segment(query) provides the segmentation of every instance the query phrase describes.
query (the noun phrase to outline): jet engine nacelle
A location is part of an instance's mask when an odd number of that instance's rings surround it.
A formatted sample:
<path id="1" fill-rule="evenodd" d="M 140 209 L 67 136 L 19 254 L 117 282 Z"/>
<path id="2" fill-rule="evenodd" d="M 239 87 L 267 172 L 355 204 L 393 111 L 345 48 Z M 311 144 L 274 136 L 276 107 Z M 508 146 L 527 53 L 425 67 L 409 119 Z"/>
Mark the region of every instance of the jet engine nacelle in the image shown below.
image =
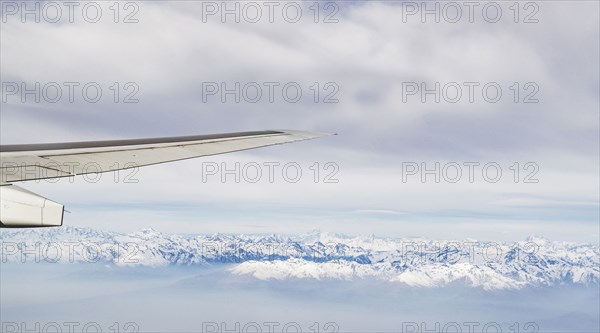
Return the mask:
<path id="1" fill-rule="evenodd" d="M 27 227 L 53 227 L 62 225 L 64 213 L 64 206 L 36 194 L 14 185 L 5 185 L 0 187 L 0 227 L 24 228 Z"/>

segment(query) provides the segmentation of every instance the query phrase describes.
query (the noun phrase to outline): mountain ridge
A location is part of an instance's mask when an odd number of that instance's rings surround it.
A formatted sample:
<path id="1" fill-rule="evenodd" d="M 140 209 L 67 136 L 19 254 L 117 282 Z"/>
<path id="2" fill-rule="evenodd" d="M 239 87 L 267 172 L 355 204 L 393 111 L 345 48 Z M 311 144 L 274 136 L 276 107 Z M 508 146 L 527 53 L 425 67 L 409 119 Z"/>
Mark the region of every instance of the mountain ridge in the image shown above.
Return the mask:
<path id="1" fill-rule="evenodd" d="M 167 234 L 148 228 L 127 234 L 86 228 L 66 227 L 65 228 L 6 230 L 0 232 L 2 262 L 91 263 L 101 263 L 117 266 L 148 266 L 152 267 L 233 264 L 229 271 L 232 275 L 247 276 L 261 280 L 281 280 L 300 279 L 333 280 L 377 279 L 417 287 L 435 288 L 457 283 L 486 290 L 517 289 L 531 286 L 580 285 L 600 285 L 600 248 L 594 244 L 552 241 L 540 236 L 530 236 L 525 240 L 512 243 L 474 240 L 432 240 L 424 238 L 406 239 L 380 238 L 373 235 L 354 237 L 316 231 L 301 235 L 230 235 L 226 234 L 196 235 Z"/>

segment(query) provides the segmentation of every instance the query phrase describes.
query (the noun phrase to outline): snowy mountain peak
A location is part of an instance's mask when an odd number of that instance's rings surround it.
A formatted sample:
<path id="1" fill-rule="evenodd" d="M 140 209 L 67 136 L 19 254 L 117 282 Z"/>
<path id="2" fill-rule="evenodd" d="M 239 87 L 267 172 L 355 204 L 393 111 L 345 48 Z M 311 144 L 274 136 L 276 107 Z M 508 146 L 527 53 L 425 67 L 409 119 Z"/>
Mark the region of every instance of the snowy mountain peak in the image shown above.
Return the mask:
<path id="1" fill-rule="evenodd" d="M 485 289 L 510 289 L 534 286 L 572 284 L 600 284 L 600 251 L 598 245 L 556 242 L 535 235 L 516 243 L 472 241 L 413 239 L 390 239 L 371 236 L 351 237 L 316 231 L 294 237 L 251 235 L 187 235 L 167 234 L 148 228 L 128 234 L 101 231 L 84 228 L 65 227 L 54 229 L 2 230 L 0 236 L 2 262 L 18 262 L 103 263 L 118 266 L 142 265 L 151 267 L 232 264 L 231 273 L 265 280 L 294 279 L 375 279 L 412 286 L 434 287 L 457 283 Z M 59 255 L 48 259 L 47 248 L 60 249 Z"/>

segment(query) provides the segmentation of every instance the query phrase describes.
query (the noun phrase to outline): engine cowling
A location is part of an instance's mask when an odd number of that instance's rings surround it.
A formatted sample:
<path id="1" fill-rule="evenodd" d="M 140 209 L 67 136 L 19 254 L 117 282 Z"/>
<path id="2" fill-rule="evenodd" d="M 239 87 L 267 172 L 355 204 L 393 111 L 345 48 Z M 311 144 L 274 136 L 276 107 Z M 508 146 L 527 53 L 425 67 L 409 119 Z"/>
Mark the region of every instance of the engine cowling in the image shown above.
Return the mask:
<path id="1" fill-rule="evenodd" d="M 35 227 L 51 227 L 62 226 L 64 211 L 64 206 L 34 193 L 13 185 L 0 186 L 0 227 L 22 228 Z"/>

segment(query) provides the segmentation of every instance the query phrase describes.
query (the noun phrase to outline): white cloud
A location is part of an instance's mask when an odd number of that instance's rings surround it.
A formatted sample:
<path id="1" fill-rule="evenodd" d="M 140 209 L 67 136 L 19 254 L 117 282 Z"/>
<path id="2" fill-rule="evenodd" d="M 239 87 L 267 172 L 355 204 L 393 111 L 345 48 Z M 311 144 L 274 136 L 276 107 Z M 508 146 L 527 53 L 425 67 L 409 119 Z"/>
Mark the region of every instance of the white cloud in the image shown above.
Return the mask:
<path id="1" fill-rule="evenodd" d="M 402 7 L 395 3 L 362 2 L 340 6 L 339 23 L 315 24 L 308 15 L 297 23 L 221 23 L 214 19 L 203 24 L 201 2 L 142 3 L 136 24 L 116 24 L 107 19 L 93 25 L 80 20 L 73 24 L 21 24 L 17 19 L 2 24 L 2 81 L 51 82 L 98 81 L 109 98 L 111 83 L 135 81 L 140 87 L 139 104 L 91 103 L 23 104 L 14 99 L 2 105 L 1 143 L 77 140 L 189 134 L 272 128 L 293 128 L 339 132 L 339 137 L 215 159 L 219 161 L 294 161 L 306 163 L 334 161 L 340 165 L 340 184 L 289 183 L 264 184 L 194 183 L 201 160 L 141 170 L 139 184 L 91 184 L 29 185 L 33 189 L 69 205 L 96 201 L 108 205 L 122 202 L 209 205 L 245 204 L 303 208 L 309 211 L 323 209 L 339 212 L 360 210 L 412 212 L 413 217 L 448 219 L 450 228 L 460 216 L 493 224 L 495 219 L 540 220 L 526 224 L 534 231 L 543 227 L 546 220 L 598 222 L 598 36 L 597 3 L 589 2 L 566 5 L 558 2 L 540 4 L 539 24 L 514 24 L 507 9 L 501 23 L 439 23 L 402 22 Z M 295 105 L 284 101 L 253 103 L 201 103 L 202 83 L 206 81 L 246 82 L 293 81 L 301 83 L 305 99 Z M 401 183 L 402 162 L 500 162 L 506 175 L 501 183 Z M 487 103 L 478 95 L 474 103 L 424 103 L 415 98 L 402 104 L 402 82 L 499 82 L 504 92 L 500 103 Z M 540 168 L 539 184 L 511 183 L 509 167 L 514 163 L 536 162 Z M 337 104 L 313 103 L 309 87 L 316 81 L 338 83 Z M 540 87 L 537 104 L 514 103 L 510 86 L 515 82 L 534 82 Z M 397 232 L 400 224 L 386 223 L 381 232 Z M 231 230 L 244 218 L 228 216 Z M 297 220 L 297 213 L 281 212 L 282 219 Z M 173 220 L 193 218 L 171 211 Z M 157 218 L 153 223 L 169 225 L 165 218 Z M 140 221 L 149 213 L 139 213 Z M 582 209 L 578 203 L 589 203 Z"/>

